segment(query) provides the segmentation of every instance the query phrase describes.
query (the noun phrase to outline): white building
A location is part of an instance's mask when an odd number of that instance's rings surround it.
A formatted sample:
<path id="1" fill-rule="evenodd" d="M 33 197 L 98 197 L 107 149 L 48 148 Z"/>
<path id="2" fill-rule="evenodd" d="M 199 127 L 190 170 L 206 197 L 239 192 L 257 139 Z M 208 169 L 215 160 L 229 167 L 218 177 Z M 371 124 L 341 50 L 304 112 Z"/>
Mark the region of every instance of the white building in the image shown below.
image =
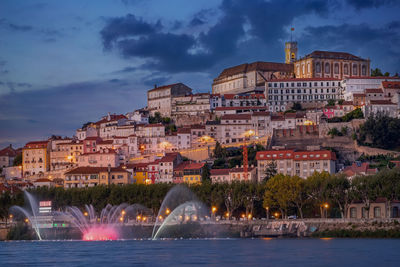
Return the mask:
<path id="1" fill-rule="evenodd" d="M 264 91 L 264 83 L 270 80 L 280 78 L 289 78 L 293 77 L 293 64 L 266 62 L 255 62 L 251 63 L 247 63 L 224 69 L 217 78 L 214 79 L 212 86 L 212 94 L 241 93 L 250 92 L 256 90 Z"/>
<path id="2" fill-rule="evenodd" d="M 382 113 L 394 118 L 399 118 L 400 103 L 394 103 L 390 101 L 392 100 L 369 100 L 366 105 L 362 107 L 363 112 L 365 117 L 367 117 L 373 114 Z"/>
<path id="3" fill-rule="evenodd" d="M 309 103 L 309 104 L 316 103 L 326 103 L 329 99 L 337 100 L 342 98 L 342 89 L 340 80 L 333 78 L 303 78 L 301 79 L 283 79 L 271 81 L 265 84 L 265 93 L 270 112 L 271 111 L 284 111 L 291 107 L 293 103 L 302 103 L 300 104 Z"/>
<path id="4" fill-rule="evenodd" d="M 191 95 L 172 97 L 172 109 L 171 116 L 188 115 L 192 115 L 192 116 L 205 114 L 210 112 L 210 93 L 199 93 L 197 94 L 189 94 Z"/>
<path id="5" fill-rule="evenodd" d="M 163 116 L 167 116 L 167 117 L 171 116 L 172 110 L 172 98 L 180 96 L 184 96 L 188 95 L 192 93 L 192 89 L 185 85 L 181 83 L 177 83 L 175 84 L 167 85 L 159 87 L 155 87 L 154 89 L 148 90 L 147 95 L 147 107 L 151 115 L 154 115 L 157 111 Z"/>

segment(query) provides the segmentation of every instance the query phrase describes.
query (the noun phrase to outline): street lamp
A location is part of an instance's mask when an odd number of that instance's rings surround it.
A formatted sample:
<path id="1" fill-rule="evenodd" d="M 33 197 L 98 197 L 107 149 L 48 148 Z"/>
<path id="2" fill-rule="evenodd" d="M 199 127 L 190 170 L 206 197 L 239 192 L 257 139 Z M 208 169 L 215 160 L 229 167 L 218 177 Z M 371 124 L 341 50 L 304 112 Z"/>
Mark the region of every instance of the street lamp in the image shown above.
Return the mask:
<path id="1" fill-rule="evenodd" d="M 268 206 L 264 209 L 266 209 L 267 221 L 269 218 L 269 207 Z"/>
<path id="2" fill-rule="evenodd" d="M 217 210 L 218 209 L 214 206 L 213 205 L 211 210 L 212 212 L 212 216 L 215 220 L 215 214 Z"/>
<path id="3" fill-rule="evenodd" d="M 84 216 L 88 217 L 86 216 L 88 216 L 88 212 L 84 212 Z"/>
<path id="4" fill-rule="evenodd" d="M 275 217 L 275 219 L 279 219 L 279 213 L 276 212 L 274 215 Z"/>
<path id="5" fill-rule="evenodd" d="M 327 211 L 329 207 L 329 205 L 330 204 L 327 203 L 323 204 L 324 210 L 325 208 L 325 218 L 327 218 Z"/>
<path id="6" fill-rule="evenodd" d="M 168 207 L 165 212 L 167 215 L 170 213 L 170 209 Z"/>

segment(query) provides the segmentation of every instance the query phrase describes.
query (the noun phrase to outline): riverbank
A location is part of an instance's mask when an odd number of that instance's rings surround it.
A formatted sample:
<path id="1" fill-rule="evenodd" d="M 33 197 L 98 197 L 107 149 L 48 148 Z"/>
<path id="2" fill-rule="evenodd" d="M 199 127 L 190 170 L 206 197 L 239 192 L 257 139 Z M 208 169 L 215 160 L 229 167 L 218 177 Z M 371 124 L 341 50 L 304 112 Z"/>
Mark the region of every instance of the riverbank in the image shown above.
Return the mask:
<path id="1" fill-rule="evenodd" d="M 371 219 L 367 220 L 345 219 L 301 219 L 297 220 L 266 220 L 232 221 L 225 220 L 217 221 L 208 221 L 186 224 L 181 224 L 170 226 L 161 233 L 159 237 L 184 238 L 252 238 L 275 237 L 352 237 L 356 238 L 360 237 L 383 238 L 400 238 L 400 223 L 399 219 Z M 151 238 L 154 226 L 152 223 L 133 223 L 126 224 L 120 228 L 121 236 L 127 239 L 144 239 Z M 75 228 L 54 228 L 43 230 L 43 239 L 80 239 L 81 233 Z M 8 239 L 15 240 L 25 239 L 31 235 L 25 233 L 23 229 L 6 228 L 0 230 L 0 240 L 6 240 Z"/>

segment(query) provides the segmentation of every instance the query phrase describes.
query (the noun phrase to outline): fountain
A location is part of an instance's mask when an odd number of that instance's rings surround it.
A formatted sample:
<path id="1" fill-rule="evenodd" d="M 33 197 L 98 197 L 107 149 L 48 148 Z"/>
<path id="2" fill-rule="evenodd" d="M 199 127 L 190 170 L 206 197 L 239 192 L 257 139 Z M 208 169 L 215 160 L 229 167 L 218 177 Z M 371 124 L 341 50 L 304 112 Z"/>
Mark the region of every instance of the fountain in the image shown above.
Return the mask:
<path id="1" fill-rule="evenodd" d="M 149 214 L 150 210 L 139 204 L 129 205 L 124 203 L 117 206 L 113 206 L 109 204 L 101 211 L 100 216 L 97 216 L 92 205 L 85 205 L 86 211 L 83 213 L 78 207 L 68 207 L 66 212 L 62 213 L 68 216 L 71 220 L 72 224 L 78 228 L 82 234 L 82 239 L 86 241 L 115 240 L 121 239 L 121 228 L 123 224 L 132 218 L 136 218 L 137 214 Z"/>
<path id="2" fill-rule="evenodd" d="M 38 239 L 42 241 L 42 238 L 38 221 L 38 214 L 39 210 L 38 203 L 32 195 L 26 191 L 24 191 L 24 196 L 26 201 L 24 201 L 29 203 L 29 208 L 23 208 L 19 206 L 15 206 L 11 207 L 11 210 L 16 210 L 14 211 L 19 212 L 22 214 L 26 217 L 26 222 L 28 222 L 31 224 L 32 228 L 35 232 Z"/>
<path id="3" fill-rule="evenodd" d="M 170 190 L 165 197 L 161 205 L 153 230 L 152 239 L 180 237 L 193 237 L 197 236 L 196 233 L 201 227 L 202 222 L 210 219 L 209 209 L 201 202 L 197 198 L 191 190 L 187 187 L 182 185 L 177 185 Z"/>

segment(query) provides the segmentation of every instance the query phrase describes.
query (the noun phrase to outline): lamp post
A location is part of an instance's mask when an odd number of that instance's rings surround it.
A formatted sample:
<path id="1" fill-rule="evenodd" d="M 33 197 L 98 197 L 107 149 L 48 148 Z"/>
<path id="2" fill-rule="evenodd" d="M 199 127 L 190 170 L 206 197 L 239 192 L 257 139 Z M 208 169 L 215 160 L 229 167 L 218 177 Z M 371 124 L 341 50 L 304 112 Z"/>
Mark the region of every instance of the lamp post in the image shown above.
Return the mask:
<path id="1" fill-rule="evenodd" d="M 264 209 L 266 209 L 267 220 L 269 220 L 269 207 L 268 206 Z"/>
<path id="2" fill-rule="evenodd" d="M 329 218 L 327 216 L 328 213 L 327 213 L 329 206 L 328 202 L 327 204 L 326 202 L 323 206 L 325 211 L 325 218 Z"/>
<path id="3" fill-rule="evenodd" d="M 212 212 L 212 217 L 214 221 L 215 219 L 215 214 L 217 210 L 218 209 L 214 206 L 213 205 L 211 210 Z"/>

